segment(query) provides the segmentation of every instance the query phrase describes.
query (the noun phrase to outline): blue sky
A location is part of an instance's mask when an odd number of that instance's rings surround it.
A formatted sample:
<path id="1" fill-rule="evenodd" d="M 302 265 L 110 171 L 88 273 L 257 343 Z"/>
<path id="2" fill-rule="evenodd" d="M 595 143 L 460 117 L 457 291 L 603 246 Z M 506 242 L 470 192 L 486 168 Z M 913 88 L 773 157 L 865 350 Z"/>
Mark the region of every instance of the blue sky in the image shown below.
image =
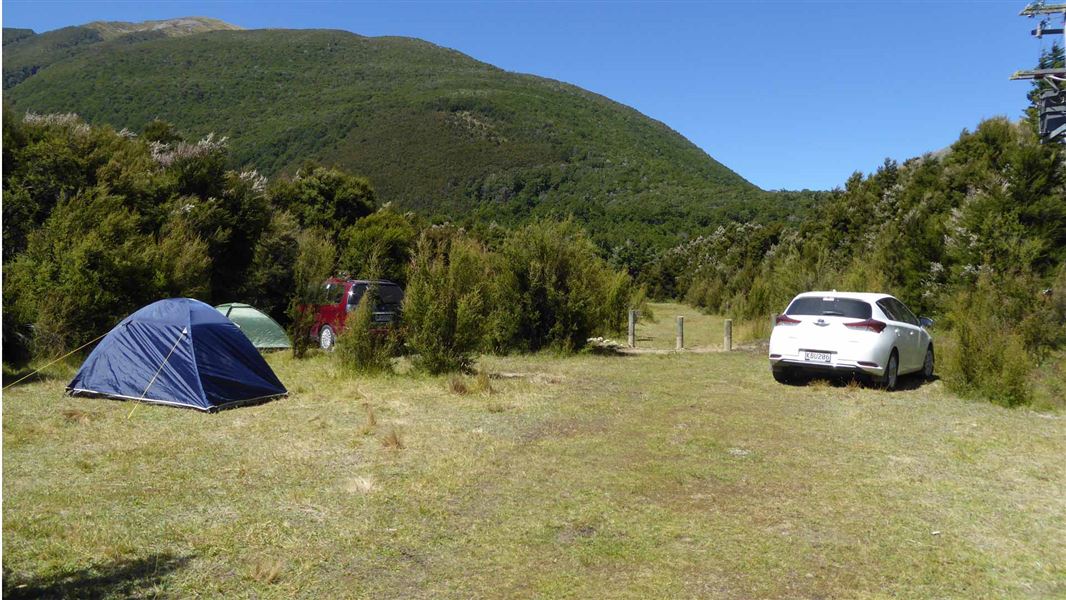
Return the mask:
<path id="1" fill-rule="evenodd" d="M 6 0 L 2 5 L 4 27 L 28 27 L 40 31 L 97 20 L 135 21 L 195 15 L 215 17 L 243 27 L 336 28 L 371 36 L 390 35 L 418 37 L 507 69 L 563 80 L 615 99 L 669 125 L 735 171 L 765 189 L 826 189 L 841 185 L 853 171 L 870 172 L 887 157 L 903 159 L 948 146 L 964 128 L 972 128 L 983 118 L 1000 115 L 1017 118 L 1025 106 L 1028 84 L 1007 80 L 1014 70 L 1035 65 L 1042 43 L 1028 35 L 1035 22 L 1017 15 L 1025 1 L 948 1 L 631 2 L 192 2 L 63 2 Z"/>

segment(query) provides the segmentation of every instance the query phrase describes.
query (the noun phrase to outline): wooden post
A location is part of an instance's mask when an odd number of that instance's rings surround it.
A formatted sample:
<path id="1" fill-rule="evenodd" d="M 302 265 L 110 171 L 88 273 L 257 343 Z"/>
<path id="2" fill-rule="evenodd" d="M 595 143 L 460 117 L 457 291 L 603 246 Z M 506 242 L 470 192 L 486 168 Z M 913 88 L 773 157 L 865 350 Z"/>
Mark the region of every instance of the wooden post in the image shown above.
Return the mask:
<path id="1" fill-rule="evenodd" d="M 778 313 L 771 313 L 770 322 L 770 330 L 772 331 L 776 326 L 777 319 L 779 315 Z"/>
<path id="2" fill-rule="evenodd" d="M 724 341 L 723 345 L 724 351 L 728 352 L 732 350 L 732 319 L 726 319 L 724 322 Z"/>
<path id="3" fill-rule="evenodd" d="M 684 347 L 684 316 L 677 316 L 676 321 L 676 326 L 677 330 L 676 337 L 676 350 L 681 351 Z"/>
<path id="4" fill-rule="evenodd" d="M 628 314 L 628 346 L 634 349 L 636 340 L 635 331 L 637 310 L 630 310 Z"/>

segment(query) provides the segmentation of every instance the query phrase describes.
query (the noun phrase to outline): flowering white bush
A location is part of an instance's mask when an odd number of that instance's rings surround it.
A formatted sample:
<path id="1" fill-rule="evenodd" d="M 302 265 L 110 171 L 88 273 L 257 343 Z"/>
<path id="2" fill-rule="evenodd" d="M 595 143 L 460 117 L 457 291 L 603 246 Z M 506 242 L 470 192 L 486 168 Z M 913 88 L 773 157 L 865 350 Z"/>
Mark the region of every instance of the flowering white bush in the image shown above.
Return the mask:
<path id="1" fill-rule="evenodd" d="M 163 167 L 169 167 L 181 161 L 198 158 L 212 153 L 224 151 L 227 146 L 228 137 L 222 137 L 215 139 L 215 133 L 209 133 L 206 137 L 194 143 L 180 142 L 174 145 L 160 142 L 152 142 L 150 146 L 152 158 Z"/>

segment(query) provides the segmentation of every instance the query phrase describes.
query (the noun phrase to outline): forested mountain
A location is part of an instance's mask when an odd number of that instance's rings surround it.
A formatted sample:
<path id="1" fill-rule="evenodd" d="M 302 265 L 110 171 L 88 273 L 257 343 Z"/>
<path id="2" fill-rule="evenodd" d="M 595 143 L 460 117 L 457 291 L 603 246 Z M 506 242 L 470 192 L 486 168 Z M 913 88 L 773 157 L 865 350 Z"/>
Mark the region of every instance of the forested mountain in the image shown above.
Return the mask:
<path id="1" fill-rule="evenodd" d="M 153 39 L 182 36 L 216 30 L 232 30 L 240 28 L 215 19 L 200 17 L 185 18 L 135 23 L 123 22 L 93 22 L 85 25 L 67 27 L 39 34 L 29 29 L 3 28 L 4 59 L 3 64 L 3 89 L 8 89 L 54 63 L 79 54 L 90 46 L 113 40 L 115 45 L 123 45 Z"/>
<path id="2" fill-rule="evenodd" d="M 339 30 L 217 30 L 169 38 L 153 28 L 115 36 L 102 33 L 124 29 L 96 24 L 16 39 L 20 33 L 5 31 L 4 65 L 5 103 L 19 113 L 75 112 L 91 123 L 139 131 L 154 118 L 166 119 L 192 140 L 212 132 L 230 138 L 232 168 L 254 167 L 267 176 L 295 172 L 306 159 L 369 177 L 380 200 L 427 215 L 515 223 L 537 215 L 575 215 L 607 249 L 634 241 L 662 248 L 731 220 L 768 220 L 786 216 L 806 205 L 763 192 L 663 124 L 611 100 L 562 82 L 509 72 L 421 40 L 394 37 L 370 38 Z"/>

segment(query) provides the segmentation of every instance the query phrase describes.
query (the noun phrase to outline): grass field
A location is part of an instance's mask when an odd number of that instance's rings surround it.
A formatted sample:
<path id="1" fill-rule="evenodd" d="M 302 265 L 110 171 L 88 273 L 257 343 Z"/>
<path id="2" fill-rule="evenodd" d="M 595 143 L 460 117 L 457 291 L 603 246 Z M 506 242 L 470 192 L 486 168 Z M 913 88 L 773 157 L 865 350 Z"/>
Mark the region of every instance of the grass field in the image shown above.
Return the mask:
<path id="1" fill-rule="evenodd" d="M 487 357 L 479 365 L 492 375 L 492 391 L 455 395 L 447 377 L 397 376 L 349 378 L 326 355 L 295 363 L 284 353 L 269 358 L 292 395 L 272 403 L 207 415 L 187 410 L 145 406 L 102 400 L 65 398 L 62 378 L 12 388 L 3 395 L 3 560 L 5 597 L 236 597 L 240 598 L 439 597 L 608 597 L 835 598 L 928 597 L 988 598 L 1066 597 L 1066 426 L 1062 414 L 1014 410 L 954 398 L 938 381 L 893 393 L 824 383 L 792 388 L 773 383 L 761 352 Z M 707 334 L 696 334 L 698 317 L 680 306 L 658 306 L 658 323 L 642 325 L 643 344 L 673 346 L 674 314 L 687 314 L 693 345 L 720 343 L 720 322 L 704 316 Z"/>

